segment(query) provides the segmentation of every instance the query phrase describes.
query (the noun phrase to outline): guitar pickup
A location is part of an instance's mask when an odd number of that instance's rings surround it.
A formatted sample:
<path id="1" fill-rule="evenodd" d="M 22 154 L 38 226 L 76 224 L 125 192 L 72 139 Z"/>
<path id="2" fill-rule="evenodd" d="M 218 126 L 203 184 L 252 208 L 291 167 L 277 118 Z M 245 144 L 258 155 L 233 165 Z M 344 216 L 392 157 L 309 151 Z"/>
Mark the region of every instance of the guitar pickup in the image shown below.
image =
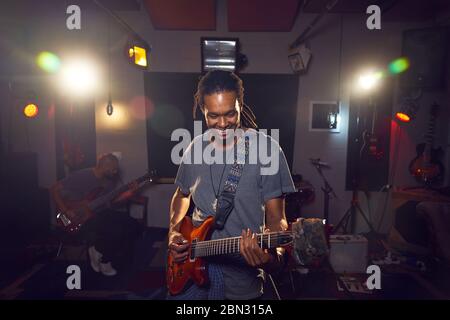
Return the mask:
<path id="1" fill-rule="evenodd" d="M 194 248 L 196 244 L 198 241 L 197 239 L 193 239 L 191 243 L 190 254 L 189 256 L 190 260 L 190 261 L 194 261 L 196 256 L 195 254 L 195 250 L 197 249 Z"/>

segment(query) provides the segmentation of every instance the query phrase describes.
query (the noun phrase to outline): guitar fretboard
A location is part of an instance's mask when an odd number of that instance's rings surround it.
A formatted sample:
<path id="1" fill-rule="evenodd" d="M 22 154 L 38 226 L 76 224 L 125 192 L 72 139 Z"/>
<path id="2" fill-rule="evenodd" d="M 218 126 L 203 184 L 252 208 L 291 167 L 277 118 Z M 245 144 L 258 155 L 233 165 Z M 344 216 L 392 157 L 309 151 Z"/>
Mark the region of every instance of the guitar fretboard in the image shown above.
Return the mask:
<path id="1" fill-rule="evenodd" d="M 143 176 L 142 176 L 127 184 L 121 186 L 106 194 L 101 196 L 94 200 L 89 203 L 89 207 L 92 211 L 96 211 L 99 207 L 101 207 L 122 193 L 126 191 L 130 188 L 130 184 L 134 182 L 135 182 L 139 185 L 152 182 L 152 176 L 151 174 L 147 174 Z"/>
<path id="2" fill-rule="evenodd" d="M 424 160 L 426 165 L 429 164 L 431 157 L 431 151 L 433 147 L 433 145 L 435 134 L 435 128 L 438 109 L 438 105 L 434 103 L 431 107 L 430 114 L 430 120 L 429 118 L 427 133 L 424 135 L 425 139 Z"/>
<path id="3" fill-rule="evenodd" d="M 192 251 L 191 258 L 231 254 L 240 252 L 240 242 L 243 237 L 232 237 L 223 239 L 211 240 L 196 242 L 192 242 L 191 253 Z M 266 249 L 274 248 L 288 244 L 292 241 L 292 232 L 288 231 L 283 231 L 281 232 L 261 233 L 255 235 L 258 244 L 261 248 Z"/>
<path id="4" fill-rule="evenodd" d="M 432 146 L 435 134 L 435 127 L 436 117 L 433 115 L 431 115 L 430 118 L 428 125 L 428 129 L 427 132 L 424 137 L 425 137 L 425 142 L 431 146 Z"/>

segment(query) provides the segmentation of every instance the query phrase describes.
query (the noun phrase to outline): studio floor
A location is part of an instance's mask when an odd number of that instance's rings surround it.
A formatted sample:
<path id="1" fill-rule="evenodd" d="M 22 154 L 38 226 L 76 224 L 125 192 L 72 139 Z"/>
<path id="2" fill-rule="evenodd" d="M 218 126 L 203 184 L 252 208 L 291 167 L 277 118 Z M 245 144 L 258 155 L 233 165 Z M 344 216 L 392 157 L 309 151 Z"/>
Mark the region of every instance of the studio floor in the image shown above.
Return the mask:
<path id="1" fill-rule="evenodd" d="M 166 250 L 165 245 L 167 230 L 158 228 L 148 228 L 136 243 L 134 250 L 133 260 L 125 267 L 121 268 L 116 276 L 108 277 L 93 271 L 88 263 L 86 247 L 82 245 L 68 244 L 63 246 L 58 257 L 57 254 L 59 243 L 53 239 L 41 241 L 21 249 L 8 249 L 9 253 L 1 255 L 0 268 L 0 299 L 6 300 L 23 299 L 27 300 L 44 299 L 111 300 L 164 299 L 166 294 L 164 266 L 166 257 Z M 67 273 L 68 267 L 73 265 L 78 266 L 81 272 L 81 289 L 68 290 L 66 283 L 67 279 L 72 274 Z"/>
<path id="2" fill-rule="evenodd" d="M 165 273 L 166 249 L 165 245 L 167 230 L 158 228 L 148 228 L 136 244 L 133 260 L 128 267 L 121 269 L 117 276 L 107 277 L 93 271 L 87 261 L 87 251 L 83 245 L 66 244 L 57 258 L 58 243 L 41 241 L 31 244 L 24 248 L 13 248 L 3 249 L 0 258 L 0 300 L 161 300 L 166 298 Z M 423 270 L 411 265 L 382 265 L 381 290 L 359 290 L 355 287 L 348 290 L 343 289 L 344 281 L 359 285 L 365 283 L 368 274 L 335 274 L 326 266 L 314 269 L 297 269 L 273 277 L 273 282 L 267 279 L 265 299 L 304 300 L 390 300 L 394 299 L 411 300 L 450 299 L 450 268 L 445 263 L 431 259 L 426 261 L 427 269 Z M 66 283 L 69 276 L 67 269 L 72 265 L 79 266 L 81 271 L 81 290 L 68 290 Z M 372 250 L 376 250 L 372 244 Z"/>

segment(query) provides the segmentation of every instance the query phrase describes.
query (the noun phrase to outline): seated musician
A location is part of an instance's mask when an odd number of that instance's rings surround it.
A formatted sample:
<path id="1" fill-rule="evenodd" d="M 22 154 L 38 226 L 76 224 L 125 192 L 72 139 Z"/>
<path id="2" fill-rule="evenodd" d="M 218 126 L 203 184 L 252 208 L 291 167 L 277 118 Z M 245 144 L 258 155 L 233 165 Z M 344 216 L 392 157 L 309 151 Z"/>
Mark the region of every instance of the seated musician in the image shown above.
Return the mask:
<path id="1" fill-rule="evenodd" d="M 107 276 L 113 276 L 117 274 L 116 265 L 124 264 L 132 251 L 133 244 L 140 231 L 138 223 L 119 207 L 131 198 L 137 188 L 135 184 L 126 191 L 108 203 L 81 227 L 79 234 L 87 242 L 90 264 L 93 270 Z M 51 189 L 51 193 L 59 211 L 65 213 L 70 219 L 75 214 L 73 208 L 70 204 L 93 200 L 114 190 L 121 183 L 118 157 L 109 153 L 100 156 L 97 165 L 93 168 L 82 169 L 57 182 Z"/>

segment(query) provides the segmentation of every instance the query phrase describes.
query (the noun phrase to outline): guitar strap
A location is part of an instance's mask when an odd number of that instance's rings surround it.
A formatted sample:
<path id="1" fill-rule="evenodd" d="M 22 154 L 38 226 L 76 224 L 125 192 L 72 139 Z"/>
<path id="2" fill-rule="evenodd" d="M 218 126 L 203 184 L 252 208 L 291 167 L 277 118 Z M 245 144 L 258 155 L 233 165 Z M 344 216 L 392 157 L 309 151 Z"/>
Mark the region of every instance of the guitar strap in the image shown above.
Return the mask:
<path id="1" fill-rule="evenodd" d="M 234 162 L 231 168 L 226 181 L 223 189 L 219 197 L 217 202 L 217 206 L 215 218 L 215 229 L 222 230 L 229 215 L 234 207 L 234 200 L 236 191 L 243 171 L 244 165 L 249 153 L 249 139 L 246 135 L 245 140 L 245 144 L 244 148 L 238 146 L 237 151 L 235 154 Z"/>

